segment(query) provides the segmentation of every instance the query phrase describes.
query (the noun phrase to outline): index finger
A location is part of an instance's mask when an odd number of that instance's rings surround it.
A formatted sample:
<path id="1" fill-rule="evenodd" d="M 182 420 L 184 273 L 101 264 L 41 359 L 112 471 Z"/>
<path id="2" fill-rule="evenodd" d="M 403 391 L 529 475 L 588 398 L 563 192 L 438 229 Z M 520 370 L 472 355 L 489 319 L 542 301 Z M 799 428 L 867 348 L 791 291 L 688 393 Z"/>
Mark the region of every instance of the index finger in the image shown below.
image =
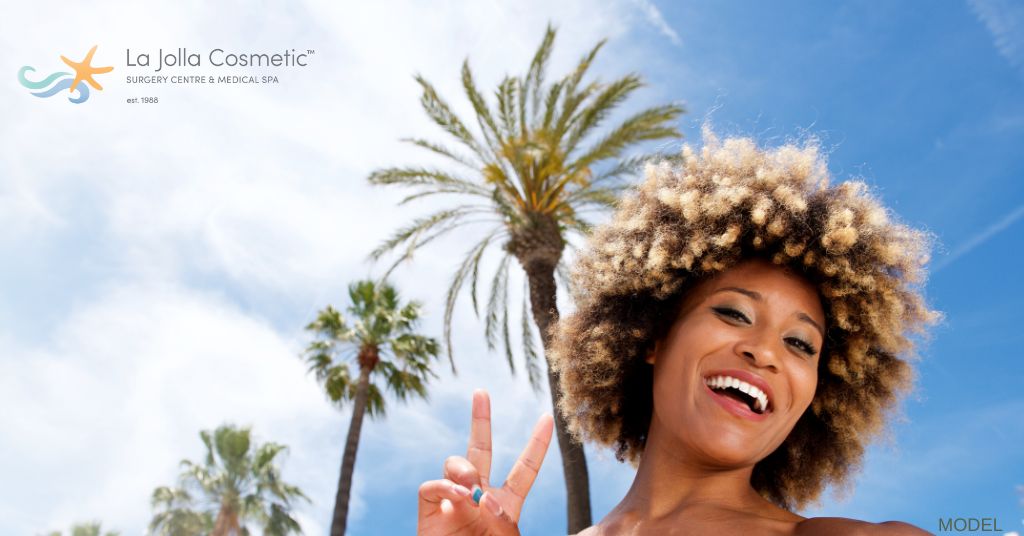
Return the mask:
<path id="1" fill-rule="evenodd" d="M 489 477 L 492 458 L 491 426 L 490 405 L 489 396 L 484 389 L 478 389 L 473 392 L 472 411 L 472 418 L 469 442 L 466 457 L 477 469 L 482 487 L 489 486 Z"/>
<path id="2" fill-rule="evenodd" d="M 530 440 L 513 466 L 503 486 L 507 490 L 519 498 L 519 507 L 523 503 L 537 476 L 551 440 L 554 423 L 551 414 L 544 414 L 537 422 Z"/>

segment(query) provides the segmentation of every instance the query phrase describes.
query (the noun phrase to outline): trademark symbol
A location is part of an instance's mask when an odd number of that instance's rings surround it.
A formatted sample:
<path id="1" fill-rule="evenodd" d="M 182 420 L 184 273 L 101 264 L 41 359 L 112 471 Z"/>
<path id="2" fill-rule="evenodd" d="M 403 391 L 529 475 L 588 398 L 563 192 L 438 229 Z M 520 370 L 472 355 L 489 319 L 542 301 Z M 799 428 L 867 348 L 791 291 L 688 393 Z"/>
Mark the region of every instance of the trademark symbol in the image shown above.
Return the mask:
<path id="1" fill-rule="evenodd" d="M 311 55 L 315 54 L 315 50 L 309 49 L 307 49 L 306 53 L 310 55 Z"/>

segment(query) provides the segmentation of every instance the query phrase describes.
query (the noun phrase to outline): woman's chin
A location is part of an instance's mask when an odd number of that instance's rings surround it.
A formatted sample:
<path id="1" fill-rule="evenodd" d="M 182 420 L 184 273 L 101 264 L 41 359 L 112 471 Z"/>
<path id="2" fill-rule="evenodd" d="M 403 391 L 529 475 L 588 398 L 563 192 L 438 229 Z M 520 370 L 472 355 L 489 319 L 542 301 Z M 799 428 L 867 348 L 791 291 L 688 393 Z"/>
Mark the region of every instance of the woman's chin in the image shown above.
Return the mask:
<path id="1" fill-rule="evenodd" d="M 704 455 L 718 465 L 725 467 L 740 467 L 754 465 L 759 459 L 760 449 L 751 444 L 751 438 L 740 434 L 732 433 L 722 433 L 712 437 L 696 438 Z"/>

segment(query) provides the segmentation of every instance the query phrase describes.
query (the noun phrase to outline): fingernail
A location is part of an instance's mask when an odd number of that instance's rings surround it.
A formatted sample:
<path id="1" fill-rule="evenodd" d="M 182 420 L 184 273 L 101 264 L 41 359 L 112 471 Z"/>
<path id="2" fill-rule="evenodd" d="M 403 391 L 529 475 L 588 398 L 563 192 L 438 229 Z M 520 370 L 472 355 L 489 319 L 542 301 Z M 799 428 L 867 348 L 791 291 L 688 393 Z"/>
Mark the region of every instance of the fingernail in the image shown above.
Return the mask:
<path id="1" fill-rule="evenodd" d="M 478 486 L 473 485 L 472 498 L 475 504 L 480 504 L 481 497 L 483 493 L 482 489 Z"/>
<path id="2" fill-rule="evenodd" d="M 502 515 L 503 509 L 495 498 L 491 495 L 487 495 L 483 501 L 485 505 L 491 512 L 491 513 L 497 517 Z"/>
<path id="3" fill-rule="evenodd" d="M 471 494 L 470 490 L 461 485 L 457 484 L 453 484 L 452 489 L 455 493 L 463 497 L 467 497 Z"/>

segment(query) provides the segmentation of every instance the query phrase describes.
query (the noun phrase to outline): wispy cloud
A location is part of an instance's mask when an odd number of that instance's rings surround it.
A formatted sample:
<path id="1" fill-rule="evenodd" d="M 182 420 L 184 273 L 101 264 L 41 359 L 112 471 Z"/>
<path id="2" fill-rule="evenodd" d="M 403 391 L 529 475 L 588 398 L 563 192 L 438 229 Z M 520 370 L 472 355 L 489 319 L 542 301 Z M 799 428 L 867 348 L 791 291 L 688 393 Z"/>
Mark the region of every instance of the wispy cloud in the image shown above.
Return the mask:
<path id="1" fill-rule="evenodd" d="M 679 36 L 671 26 L 667 22 L 658 8 L 648 0 L 633 0 L 633 3 L 641 10 L 648 21 L 653 25 L 677 47 L 682 44 Z"/>
<path id="2" fill-rule="evenodd" d="M 977 17 L 987 28 L 992 35 L 995 47 L 1021 75 L 1024 75 L 1024 4 L 1010 0 L 969 0 L 969 4 Z"/>
<path id="3" fill-rule="evenodd" d="M 1020 205 L 1014 210 L 1003 218 L 972 237 L 958 247 L 946 257 L 939 261 L 932 272 L 937 272 L 967 253 L 985 242 L 1014 223 L 1024 215 L 1024 205 Z"/>

